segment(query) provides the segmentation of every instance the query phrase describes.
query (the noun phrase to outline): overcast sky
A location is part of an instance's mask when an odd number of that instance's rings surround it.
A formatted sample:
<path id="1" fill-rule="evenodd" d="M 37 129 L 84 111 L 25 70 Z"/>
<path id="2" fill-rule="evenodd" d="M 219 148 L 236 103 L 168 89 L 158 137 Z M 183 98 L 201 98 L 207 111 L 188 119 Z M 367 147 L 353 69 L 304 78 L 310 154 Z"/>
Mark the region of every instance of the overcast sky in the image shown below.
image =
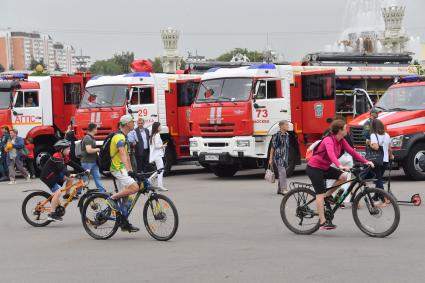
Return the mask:
<path id="1" fill-rule="evenodd" d="M 323 50 L 326 45 L 337 41 L 349 18 L 355 17 L 356 10 L 347 11 L 347 2 L 375 2 L 379 0 L 267 0 L 257 1 L 235 0 L 213 0 L 209 1 L 199 0 L 121 0 L 117 1 L 103 0 L 52 0 L 0 0 L 0 29 L 9 27 L 13 30 L 32 31 L 34 30 L 50 34 L 54 39 L 71 45 L 96 59 L 108 58 L 121 51 L 134 51 L 137 58 L 151 58 L 161 55 L 163 49 L 159 31 L 170 26 L 182 31 L 179 46 L 180 53 L 185 56 L 190 51 L 213 58 L 234 47 L 245 47 L 250 49 L 263 50 L 267 42 L 267 33 L 270 45 L 276 50 L 284 54 L 287 60 L 300 60 L 306 53 Z M 398 0 L 407 6 L 404 25 L 409 35 L 420 36 L 425 42 L 425 0 Z M 381 0 L 394 2 L 396 0 Z"/>

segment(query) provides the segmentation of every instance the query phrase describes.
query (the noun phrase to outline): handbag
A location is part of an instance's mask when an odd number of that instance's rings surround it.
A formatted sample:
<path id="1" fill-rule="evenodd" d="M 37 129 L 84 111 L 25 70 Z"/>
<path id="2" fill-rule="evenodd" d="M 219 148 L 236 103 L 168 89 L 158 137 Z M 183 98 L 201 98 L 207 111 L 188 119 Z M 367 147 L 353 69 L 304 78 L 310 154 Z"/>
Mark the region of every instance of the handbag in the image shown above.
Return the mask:
<path id="1" fill-rule="evenodd" d="M 375 134 L 379 146 L 378 150 L 373 150 L 369 145 L 368 148 L 365 158 L 369 161 L 373 162 L 376 166 L 383 166 L 383 162 L 384 156 L 383 146 L 379 145 L 379 140 L 377 135 Z"/>
<path id="2" fill-rule="evenodd" d="M 275 183 L 276 179 L 275 174 L 271 165 L 269 164 L 265 174 L 265 177 L 264 177 L 266 181 L 271 183 Z"/>

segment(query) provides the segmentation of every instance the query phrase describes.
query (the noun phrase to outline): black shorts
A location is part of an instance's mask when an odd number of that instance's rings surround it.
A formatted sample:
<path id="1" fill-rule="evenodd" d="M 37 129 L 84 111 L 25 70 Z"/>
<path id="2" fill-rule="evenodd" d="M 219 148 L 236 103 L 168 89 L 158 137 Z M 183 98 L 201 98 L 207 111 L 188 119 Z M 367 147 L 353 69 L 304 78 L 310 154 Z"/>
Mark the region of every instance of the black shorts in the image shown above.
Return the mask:
<path id="1" fill-rule="evenodd" d="M 326 181 L 327 179 L 331 179 L 338 180 L 343 173 L 343 172 L 333 167 L 331 167 L 327 170 L 326 171 L 321 169 L 308 166 L 306 172 L 309 177 L 311 181 L 316 194 L 322 194 L 326 192 Z"/>

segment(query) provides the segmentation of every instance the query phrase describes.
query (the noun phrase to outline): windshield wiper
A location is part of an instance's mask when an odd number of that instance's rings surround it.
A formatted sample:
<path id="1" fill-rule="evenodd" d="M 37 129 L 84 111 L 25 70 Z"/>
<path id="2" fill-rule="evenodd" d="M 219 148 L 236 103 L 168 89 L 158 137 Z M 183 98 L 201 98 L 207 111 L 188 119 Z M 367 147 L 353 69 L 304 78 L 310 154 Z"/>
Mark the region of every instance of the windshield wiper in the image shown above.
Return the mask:
<path id="1" fill-rule="evenodd" d="M 380 109 L 384 111 L 387 111 L 387 109 L 383 107 L 379 106 L 375 106 L 377 105 L 373 106 L 378 109 Z"/>
<path id="2" fill-rule="evenodd" d="M 219 97 L 218 96 L 217 101 L 223 100 L 231 102 L 235 104 L 236 106 L 237 104 L 234 100 L 234 98 L 224 97 Z"/>
<path id="3" fill-rule="evenodd" d="M 387 110 L 389 111 L 409 111 L 409 109 L 400 107 L 397 107 L 393 108 Z"/>

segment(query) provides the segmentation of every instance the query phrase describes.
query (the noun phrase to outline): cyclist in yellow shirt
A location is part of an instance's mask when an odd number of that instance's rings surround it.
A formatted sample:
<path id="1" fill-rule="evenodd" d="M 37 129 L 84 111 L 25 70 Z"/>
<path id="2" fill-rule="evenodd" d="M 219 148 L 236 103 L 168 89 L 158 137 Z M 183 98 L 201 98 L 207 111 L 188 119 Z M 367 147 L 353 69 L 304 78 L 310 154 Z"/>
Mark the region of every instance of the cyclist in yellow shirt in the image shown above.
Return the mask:
<path id="1" fill-rule="evenodd" d="M 116 202 L 118 199 L 127 197 L 138 192 L 139 188 L 137 183 L 134 178 L 135 174 L 132 168 L 130 158 L 128 151 L 128 144 L 126 136 L 134 127 L 134 121 L 132 115 L 125 115 L 120 118 L 120 132 L 114 135 L 111 141 L 110 148 L 111 163 L 110 172 L 117 181 L 119 191 L 106 200 L 106 202 L 113 210 L 119 210 Z M 122 229 L 129 232 L 136 232 L 140 229 L 129 223 Z"/>

